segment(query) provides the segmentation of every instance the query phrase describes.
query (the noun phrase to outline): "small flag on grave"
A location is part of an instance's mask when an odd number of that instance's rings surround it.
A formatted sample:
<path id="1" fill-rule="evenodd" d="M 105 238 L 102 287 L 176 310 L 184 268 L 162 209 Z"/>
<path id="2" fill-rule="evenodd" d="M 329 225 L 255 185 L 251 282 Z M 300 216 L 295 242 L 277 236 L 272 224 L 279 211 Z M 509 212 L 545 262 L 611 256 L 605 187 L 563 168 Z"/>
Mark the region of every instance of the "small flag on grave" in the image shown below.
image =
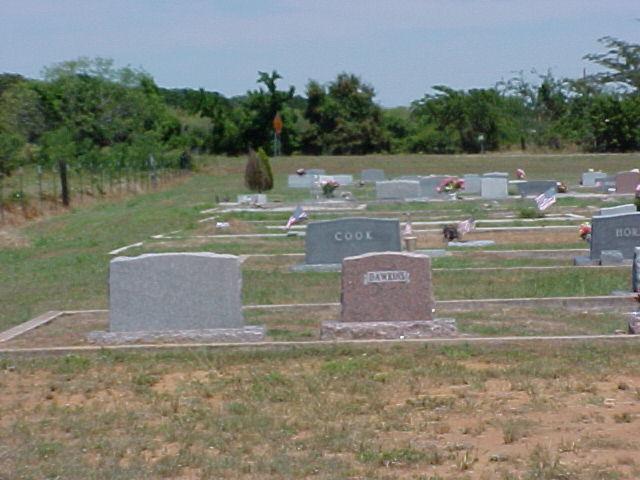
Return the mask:
<path id="1" fill-rule="evenodd" d="M 541 212 L 556 202 L 556 188 L 554 187 L 536 197 L 535 200 L 537 207 Z"/>
<path id="2" fill-rule="evenodd" d="M 308 218 L 307 212 L 300 206 L 297 207 L 287 222 L 285 228 L 288 230 L 294 225 L 303 221 Z"/>
<path id="3" fill-rule="evenodd" d="M 463 221 L 459 223 L 457 228 L 458 232 L 459 235 L 463 235 L 475 229 L 475 221 L 472 217 L 468 219 Z"/>

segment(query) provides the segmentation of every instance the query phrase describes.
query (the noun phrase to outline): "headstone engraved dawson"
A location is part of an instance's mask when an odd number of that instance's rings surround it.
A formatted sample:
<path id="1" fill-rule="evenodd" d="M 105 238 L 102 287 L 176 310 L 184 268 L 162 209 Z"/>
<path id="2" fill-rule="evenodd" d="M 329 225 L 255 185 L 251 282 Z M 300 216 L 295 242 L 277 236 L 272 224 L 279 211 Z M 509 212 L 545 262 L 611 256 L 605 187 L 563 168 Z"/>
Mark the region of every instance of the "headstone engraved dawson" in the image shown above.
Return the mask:
<path id="1" fill-rule="evenodd" d="M 116 343 L 167 338 L 219 341 L 254 341 L 264 338 L 264 327 L 245 326 L 242 313 L 240 260 L 237 256 L 200 252 L 190 253 L 174 253 L 146 254 L 136 257 L 117 257 L 111 261 L 109 276 L 109 312 L 110 332 L 91 332 L 90 339 L 100 342 Z"/>
<path id="2" fill-rule="evenodd" d="M 615 183 L 616 193 L 630 194 L 634 194 L 637 186 L 640 184 L 640 172 L 624 172 L 618 173 L 615 177 Z"/>
<path id="3" fill-rule="evenodd" d="M 323 322 L 321 334 L 323 339 L 354 338 L 400 338 L 450 336 L 456 333 L 455 322 L 450 319 L 433 320 L 433 313 L 435 305 L 432 288 L 431 261 L 428 256 L 413 253 L 389 252 L 381 252 L 345 258 L 343 262 L 342 278 L 341 315 L 339 322 Z"/>
<path id="4" fill-rule="evenodd" d="M 354 218 L 344 218 L 342 219 L 312 222 L 307 225 L 305 240 L 305 264 L 293 267 L 293 271 L 315 270 L 313 269 L 323 270 L 322 266 L 327 266 L 331 270 L 339 269 L 344 258 L 369 252 L 392 251 L 401 252 L 400 230 L 399 221 L 390 219 Z"/>
<path id="5" fill-rule="evenodd" d="M 632 259 L 634 254 L 635 247 L 640 246 L 640 213 L 627 213 L 605 216 L 596 216 L 592 217 L 592 227 L 590 247 L 590 256 L 591 260 L 600 260 L 602 250 L 617 250 L 621 252 L 624 259 Z"/>

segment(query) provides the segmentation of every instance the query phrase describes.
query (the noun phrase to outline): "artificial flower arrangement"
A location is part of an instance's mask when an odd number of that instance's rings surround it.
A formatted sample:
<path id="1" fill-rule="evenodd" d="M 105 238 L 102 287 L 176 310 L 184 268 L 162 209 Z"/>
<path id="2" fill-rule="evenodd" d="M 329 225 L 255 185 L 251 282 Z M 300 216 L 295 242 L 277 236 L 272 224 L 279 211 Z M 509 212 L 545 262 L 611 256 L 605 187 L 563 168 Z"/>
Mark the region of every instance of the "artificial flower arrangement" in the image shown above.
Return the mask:
<path id="1" fill-rule="evenodd" d="M 332 179 L 331 179 L 329 180 L 325 180 L 321 182 L 321 187 L 323 194 L 326 198 L 330 198 L 334 196 L 334 191 L 341 185 L 336 181 Z"/>
<path id="2" fill-rule="evenodd" d="M 579 234 L 581 239 L 586 241 L 588 242 L 590 241 L 592 228 L 590 224 L 588 223 L 584 223 L 580 225 L 579 230 Z"/>
<path id="3" fill-rule="evenodd" d="M 437 188 L 436 187 L 437 192 L 442 193 L 456 193 L 464 188 L 464 180 L 456 177 L 447 177 L 441 181 Z"/>

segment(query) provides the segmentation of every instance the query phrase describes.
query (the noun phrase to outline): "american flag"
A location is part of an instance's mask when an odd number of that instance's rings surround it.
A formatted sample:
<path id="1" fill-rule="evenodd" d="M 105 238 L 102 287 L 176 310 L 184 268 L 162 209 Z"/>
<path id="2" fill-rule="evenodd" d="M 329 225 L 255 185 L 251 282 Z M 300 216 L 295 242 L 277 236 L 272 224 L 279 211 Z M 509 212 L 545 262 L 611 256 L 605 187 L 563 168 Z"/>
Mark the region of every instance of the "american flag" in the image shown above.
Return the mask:
<path id="1" fill-rule="evenodd" d="M 475 229 L 475 221 L 472 217 L 468 219 L 463 221 L 458 224 L 457 230 L 460 235 L 466 234 Z"/>
<path id="2" fill-rule="evenodd" d="M 308 218 L 307 212 L 300 206 L 297 207 L 287 222 L 285 227 L 288 231 L 293 225 L 301 222 Z"/>
<path id="3" fill-rule="evenodd" d="M 556 191 L 555 187 L 550 188 L 550 189 L 536 197 L 535 200 L 538 210 L 544 210 L 556 202 Z"/>

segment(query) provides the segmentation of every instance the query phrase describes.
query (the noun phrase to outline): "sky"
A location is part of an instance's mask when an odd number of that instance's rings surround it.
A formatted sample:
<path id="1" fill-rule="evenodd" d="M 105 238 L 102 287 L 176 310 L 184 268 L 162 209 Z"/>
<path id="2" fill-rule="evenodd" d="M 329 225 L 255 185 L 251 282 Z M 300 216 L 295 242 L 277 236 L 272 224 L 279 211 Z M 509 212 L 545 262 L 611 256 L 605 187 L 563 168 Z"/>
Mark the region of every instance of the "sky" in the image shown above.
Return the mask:
<path id="1" fill-rule="evenodd" d="M 159 86 L 170 88 L 204 88 L 230 97 L 257 88 L 258 71 L 278 71 L 283 77 L 278 86 L 283 89 L 291 85 L 302 95 L 310 78 L 326 84 L 342 72 L 354 73 L 376 89 L 376 101 L 386 107 L 406 105 L 430 92 L 433 85 L 445 85 L 458 89 L 490 87 L 523 72 L 533 81 L 532 69 L 542 74 L 550 70 L 554 76 L 573 78 L 603 69 L 581 58 L 586 54 L 605 51 L 598 39 L 607 35 L 640 44 L 640 0 L 631 0 L 205 0 L 0 0 L 0 72 L 18 73 L 31 78 L 40 78 L 43 67 L 84 56 L 112 58 L 117 66 L 139 67 L 151 74 Z"/>

